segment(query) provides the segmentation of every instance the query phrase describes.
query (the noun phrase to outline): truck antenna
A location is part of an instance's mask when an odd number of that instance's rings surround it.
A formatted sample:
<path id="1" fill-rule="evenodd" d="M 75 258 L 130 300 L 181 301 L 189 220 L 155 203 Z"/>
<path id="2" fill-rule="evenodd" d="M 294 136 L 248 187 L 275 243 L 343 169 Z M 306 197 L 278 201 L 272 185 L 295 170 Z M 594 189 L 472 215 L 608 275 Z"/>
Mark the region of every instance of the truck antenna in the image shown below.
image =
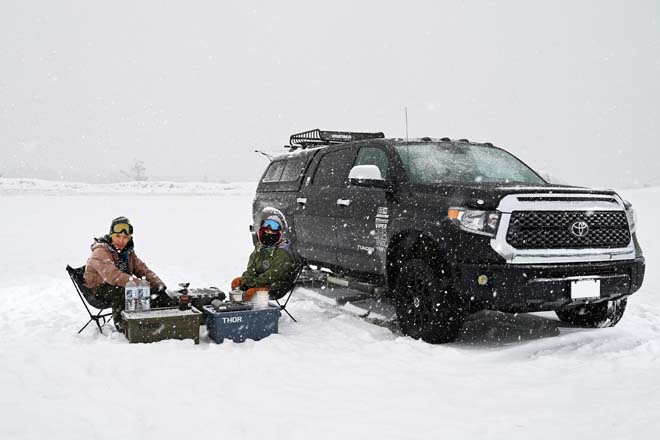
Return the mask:
<path id="1" fill-rule="evenodd" d="M 269 155 L 270 154 L 263 152 L 265 151 L 255 149 L 254 152 L 259 153 L 265 156 L 271 161 L 273 160 L 273 156 Z"/>
<path id="2" fill-rule="evenodd" d="M 405 116 L 406 136 L 406 159 L 409 166 L 410 162 L 409 144 L 408 141 L 408 116 L 407 107 L 408 106 L 404 107 Z"/>
<path id="3" fill-rule="evenodd" d="M 406 143 L 408 143 L 408 116 L 407 107 L 404 107 L 405 114 L 405 118 L 406 136 Z"/>

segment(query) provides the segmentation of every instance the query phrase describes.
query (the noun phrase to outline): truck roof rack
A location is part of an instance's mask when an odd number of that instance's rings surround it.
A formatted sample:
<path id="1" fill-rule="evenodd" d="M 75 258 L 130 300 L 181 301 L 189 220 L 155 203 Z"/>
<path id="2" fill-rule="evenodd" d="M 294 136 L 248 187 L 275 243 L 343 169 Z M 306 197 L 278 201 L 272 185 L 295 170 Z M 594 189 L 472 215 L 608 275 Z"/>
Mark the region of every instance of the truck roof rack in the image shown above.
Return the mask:
<path id="1" fill-rule="evenodd" d="M 385 137 L 383 132 L 370 133 L 362 132 L 327 131 L 321 131 L 319 128 L 307 131 L 290 135 L 290 145 L 284 146 L 294 152 L 297 148 L 304 149 L 309 147 L 322 146 L 344 143 L 360 140 L 375 139 L 381 139 Z"/>

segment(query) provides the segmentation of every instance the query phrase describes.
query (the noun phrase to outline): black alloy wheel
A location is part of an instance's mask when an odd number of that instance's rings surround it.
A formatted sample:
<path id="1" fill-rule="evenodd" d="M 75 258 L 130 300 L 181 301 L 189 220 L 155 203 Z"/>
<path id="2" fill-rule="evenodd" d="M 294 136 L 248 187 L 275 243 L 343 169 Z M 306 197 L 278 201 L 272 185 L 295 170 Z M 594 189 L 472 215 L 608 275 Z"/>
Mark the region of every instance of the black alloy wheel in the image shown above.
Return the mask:
<path id="1" fill-rule="evenodd" d="M 451 288 L 451 282 L 434 271 L 423 259 L 410 259 L 403 267 L 398 278 L 395 291 L 395 305 L 400 326 L 403 333 L 415 339 L 421 339 L 426 342 L 436 344 L 452 342 L 457 338 L 465 316 L 463 309 Z"/>

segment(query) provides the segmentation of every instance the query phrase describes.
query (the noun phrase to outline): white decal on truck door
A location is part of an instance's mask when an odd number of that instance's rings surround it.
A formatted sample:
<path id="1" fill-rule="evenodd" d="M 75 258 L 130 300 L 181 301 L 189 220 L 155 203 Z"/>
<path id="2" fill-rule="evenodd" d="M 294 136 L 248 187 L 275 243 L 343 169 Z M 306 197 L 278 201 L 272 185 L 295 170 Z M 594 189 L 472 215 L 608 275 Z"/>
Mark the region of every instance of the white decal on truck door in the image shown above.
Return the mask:
<path id="1" fill-rule="evenodd" d="M 387 244 L 387 231 L 389 219 L 388 207 L 377 207 L 377 213 L 375 219 L 375 229 L 371 235 L 373 235 L 375 240 L 376 248 L 379 252 L 384 252 L 386 248 Z"/>

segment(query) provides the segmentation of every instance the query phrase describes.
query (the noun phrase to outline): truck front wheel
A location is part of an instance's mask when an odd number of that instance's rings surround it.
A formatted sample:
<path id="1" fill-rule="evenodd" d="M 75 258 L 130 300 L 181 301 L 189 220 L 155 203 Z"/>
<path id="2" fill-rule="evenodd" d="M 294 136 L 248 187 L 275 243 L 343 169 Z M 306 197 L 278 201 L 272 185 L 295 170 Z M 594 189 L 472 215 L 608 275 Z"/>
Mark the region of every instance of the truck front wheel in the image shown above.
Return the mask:
<path id="1" fill-rule="evenodd" d="M 416 339 L 421 339 L 426 342 L 435 344 L 451 342 L 457 338 L 464 319 L 464 312 L 458 300 L 452 291 L 450 282 L 447 277 L 440 276 L 424 261 L 420 259 L 410 259 L 402 268 L 398 277 L 394 294 L 395 305 L 399 323 L 403 333 Z"/>
<path id="2" fill-rule="evenodd" d="M 593 304 L 587 304 L 563 310 L 557 310 L 556 313 L 560 320 L 577 326 L 591 328 L 602 328 L 615 326 L 622 318 L 626 308 L 627 303 L 627 299 L 609 301 Z"/>

